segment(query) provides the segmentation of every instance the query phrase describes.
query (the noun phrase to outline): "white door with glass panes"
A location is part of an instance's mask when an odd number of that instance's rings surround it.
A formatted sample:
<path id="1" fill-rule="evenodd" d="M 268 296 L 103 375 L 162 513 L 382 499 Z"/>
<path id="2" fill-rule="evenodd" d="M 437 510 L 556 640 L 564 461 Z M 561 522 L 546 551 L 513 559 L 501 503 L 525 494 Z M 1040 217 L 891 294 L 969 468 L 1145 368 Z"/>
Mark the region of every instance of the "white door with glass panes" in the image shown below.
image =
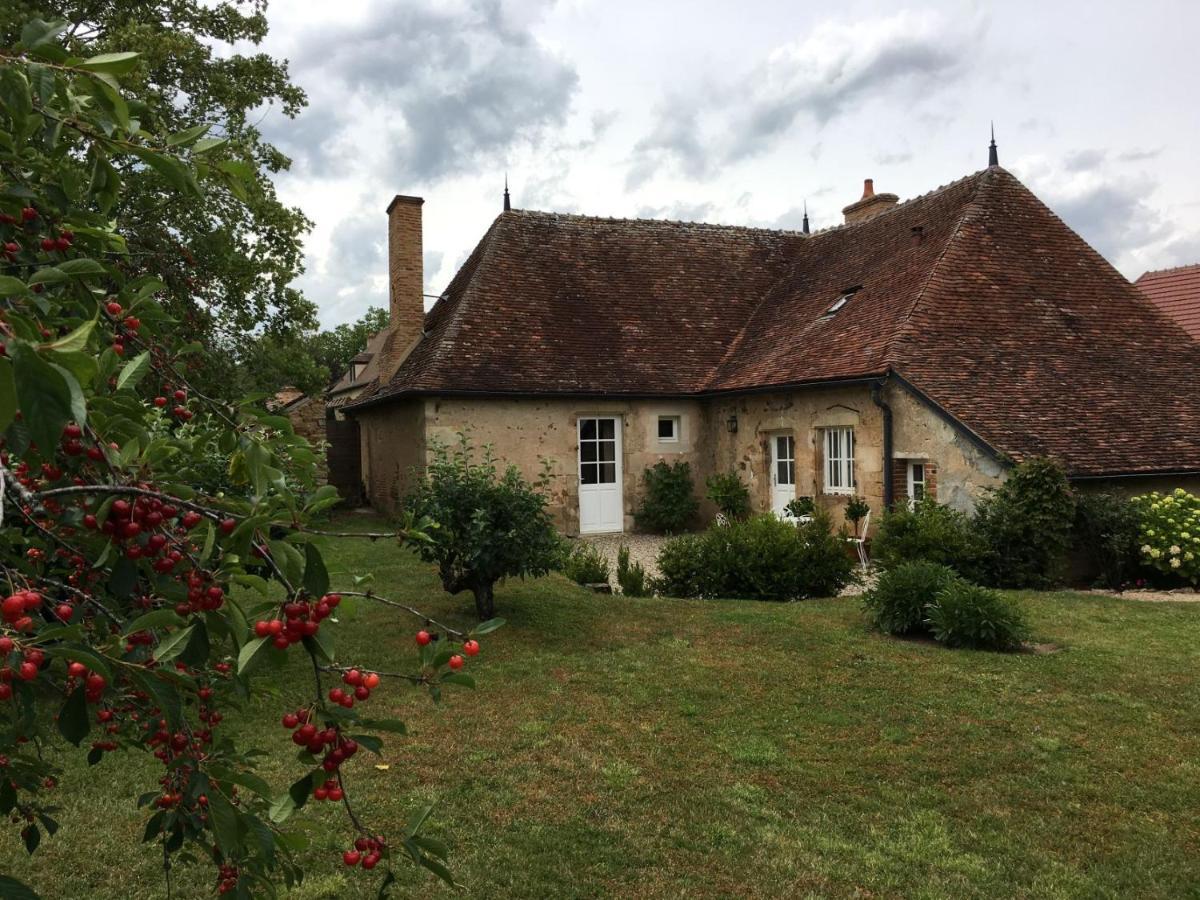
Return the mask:
<path id="1" fill-rule="evenodd" d="M 784 516 L 787 506 L 796 496 L 795 461 L 795 443 L 792 435 L 776 435 L 771 438 L 772 456 L 772 511 L 778 516 Z"/>
<path id="2" fill-rule="evenodd" d="M 623 532 L 623 511 L 620 420 L 615 417 L 587 417 L 578 420 L 579 450 L 579 491 L 580 533 Z"/>

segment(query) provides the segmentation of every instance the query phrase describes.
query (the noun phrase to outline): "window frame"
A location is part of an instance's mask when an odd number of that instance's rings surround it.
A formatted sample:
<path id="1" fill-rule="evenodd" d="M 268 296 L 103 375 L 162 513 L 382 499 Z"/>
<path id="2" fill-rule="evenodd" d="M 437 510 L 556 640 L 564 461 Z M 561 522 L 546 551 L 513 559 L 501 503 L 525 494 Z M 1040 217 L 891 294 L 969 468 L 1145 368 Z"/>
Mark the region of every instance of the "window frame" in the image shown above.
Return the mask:
<path id="1" fill-rule="evenodd" d="M 910 504 L 914 504 L 928 495 L 928 464 L 926 460 L 920 459 L 912 459 L 907 461 L 907 493 Z M 918 465 L 921 469 L 921 478 L 918 480 L 914 478 L 914 468 Z M 915 489 L 919 484 L 921 495 L 916 497 Z"/>
<path id="2" fill-rule="evenodd" d="M 681 416 L 677 415 L 658 415 L 656 429 L 657 441 L 660 443 L 679 443 L 681 438 Z M 672 429 L 672 436 L 668 437 L 663 437 L 661 433 L 661 428 L 664 421 L 671 423 Z"/>
<path id="3" fill-rule="evenodd" d="M 852 495 L 856 493 L 856 482 L 855 461 L 856 439 L 853 426 L 836 426 L 823 429 L 822 445 L 823 449 L 823 490 L 826 495 Z"/>

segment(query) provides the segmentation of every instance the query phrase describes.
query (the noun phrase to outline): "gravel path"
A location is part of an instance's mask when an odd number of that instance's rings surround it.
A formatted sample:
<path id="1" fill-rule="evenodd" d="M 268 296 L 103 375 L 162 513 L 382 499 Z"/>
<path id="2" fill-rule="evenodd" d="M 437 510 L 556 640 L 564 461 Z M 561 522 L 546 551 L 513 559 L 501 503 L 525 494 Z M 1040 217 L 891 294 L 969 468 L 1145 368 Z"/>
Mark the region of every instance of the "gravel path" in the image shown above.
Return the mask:
<path id="1" fill-rule="evenodd" d="M 1181 589 L 1165 591 L 1146 590 L 1140 589 L 1129 590 L 1122 593 L 1098 589 L 1080 591 L 1085 593 L 1122 599 L 1135 600 L 1146 602 L 1200 602 L 1200 594 L 1191 589 Z"/>
<path id="2" fill-rule="evenodd" d="M 658 554 L 662 547 L 670 538 L 665 536 L 648 534 L 623 533 L 617 534 L 587 535 L 580 538 L 596 547 L 608 558 L 610 565 L 610 584 L 617 590 L 616 572 L 618 551 L 622 543 L 629 548 L 631 562 L 641 563 L 649 577 L 657 577 L 659 573 L 656 565 Z M 850 584 L 841 592 L 840 596 L 855 596 L 860 594 L 874 582 L 874 575 L 870 571 L 862 584 Z"/>

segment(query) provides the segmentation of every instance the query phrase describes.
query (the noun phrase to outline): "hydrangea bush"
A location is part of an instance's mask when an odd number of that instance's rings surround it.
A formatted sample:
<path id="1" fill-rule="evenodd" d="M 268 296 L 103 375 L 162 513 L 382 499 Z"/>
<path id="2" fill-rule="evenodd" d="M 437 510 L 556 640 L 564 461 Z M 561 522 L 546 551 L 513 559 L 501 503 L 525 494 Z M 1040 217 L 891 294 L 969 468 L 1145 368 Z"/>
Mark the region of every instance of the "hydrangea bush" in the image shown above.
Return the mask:
<path id="1" fill-rule="evenodd" d="M 1167 575 L 1184 580 L 1194 585 L 1200 584 L 1200 498 L 1180 488 L 1166 494 L 1155 492 L 1134 498 L 1133 502 L 1139 509 L 1141 516 L 1141 557 L 1149 566 Z"/>

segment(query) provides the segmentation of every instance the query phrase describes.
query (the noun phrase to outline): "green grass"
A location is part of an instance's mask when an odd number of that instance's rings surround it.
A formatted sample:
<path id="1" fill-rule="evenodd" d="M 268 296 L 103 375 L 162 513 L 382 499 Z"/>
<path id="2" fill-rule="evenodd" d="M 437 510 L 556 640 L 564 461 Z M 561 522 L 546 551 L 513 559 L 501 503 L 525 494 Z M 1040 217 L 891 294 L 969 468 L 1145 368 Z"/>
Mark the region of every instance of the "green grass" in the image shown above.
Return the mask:
<path id="1" fill-rule="evenodd" d="M 347 781 L 363 817 L 384 833 L 397 833 L 409 810 L 437 799 L 432 832 L 450 841 L 453 872 L 478 897 L 690 896 L 1127 897 L 1200 896 L 1200 682 L 1197 678 L 1200 605 L 1143 603 L 1063 593 L 1023 594 L 1037 640 L 1063 647 L 1051 655 L 979 653 L 891 639 L 869 631 L 855 600 L 826 600 L 789 604 L 632 599 L 593 595 L 558 577 L 502 586 L 496 604 L 510 625 L 484 639 L 484 652 L 468 665 L 480 688 L 450 691 L 441 709 L 413 689 L 392 684 L 369 702 L 375 715 L 396 715 L 409 722 L 409 737 L 388 736 L 380 771 L 364 753 L 347 770 Z M 0 847 L 0 865 L 52 897 L 161 897 L 156 855 L 138 843 L 144 819 L 131 800 L 158 776 L 151 759 L 113 756 L 91 770 L 65 757 L 60 833 L 27 860 L 13 828 Z M 342 573 L 374 571 L 380 592 L 467 624 L 470 599 L 445 597 L 428 567 L 386 544 L 331 540 L 331 565 Z M 294 898 L 374 896 L 368 874 L 342 871 L 338 856 L 348 833 L 338 809 L 307 807 L 296 819 L 312 836 L 308 878 Z M 278 718 L 311 684 L 300 665 L 288 672 L 278 697 L 264 699 L 221 726 L 270 751 L 262 773 L 281 788 L 301 774 Z M 338 656 L 387 668 L 411 656 L 413 625 L 387 609 L 363 607 L 338 629 Z M 400 861 L 400 895 L 453 893 Z M 204 896 L 203 870 L 178 873 L 179 897 Z"/>

